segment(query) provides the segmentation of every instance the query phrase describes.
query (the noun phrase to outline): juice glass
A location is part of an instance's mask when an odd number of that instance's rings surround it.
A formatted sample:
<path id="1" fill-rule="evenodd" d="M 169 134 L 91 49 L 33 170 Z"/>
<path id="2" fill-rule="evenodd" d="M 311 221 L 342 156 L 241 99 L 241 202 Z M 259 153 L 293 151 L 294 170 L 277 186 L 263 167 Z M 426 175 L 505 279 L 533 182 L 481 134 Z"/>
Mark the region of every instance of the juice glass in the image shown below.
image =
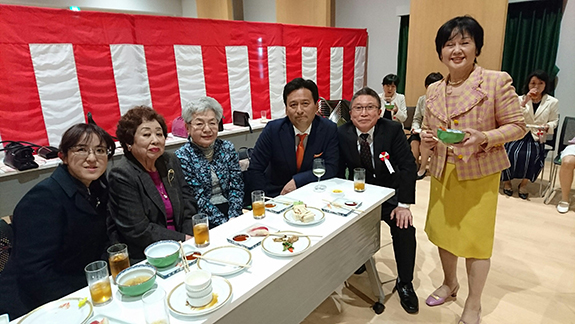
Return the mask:
<path id="1" fill-rule="evenodd" d="M 253 217 L 256 219 L 263 219 L 265 216 L 265 194 L 263 190 L 256 190 L 251 193 L 252 201 L 252 205 Z"/>
<path id="2" fill-rule="evenodd" d="M 130 266 L 129 256 L 126 244 L 118 243 L 111 246 L 107 249 L 108 255 L 108 260 L 110 267 L 111 275 L 115 283 L 116 276 L 123 270 Z"/>
<path id="3" fill-rule="evenodd" d="M 363 168 L 355 168 L 354 171 L 354 190 L 357 192 L 364 192 L 365 190 L 365 184 L 366 176 L 365 169 Z"/>
<path id="4" fill-rule="evenodd" d="M 209 245 L 209 220 L 207 214 L 200 213 L 195 215 L 192 217 L 194 237 L 195 242 L 197 247 L 204 247 Z"/>
<path id="5" fill-rule="evenodd" d="M 95 261 L 85 266 L 85 272 L 90 293 L 92 302 L 95 306 L 105 305 L 112 301 L 112 293 L 110 280 L 108 272 L 108 265 L 106 261 Z"/>

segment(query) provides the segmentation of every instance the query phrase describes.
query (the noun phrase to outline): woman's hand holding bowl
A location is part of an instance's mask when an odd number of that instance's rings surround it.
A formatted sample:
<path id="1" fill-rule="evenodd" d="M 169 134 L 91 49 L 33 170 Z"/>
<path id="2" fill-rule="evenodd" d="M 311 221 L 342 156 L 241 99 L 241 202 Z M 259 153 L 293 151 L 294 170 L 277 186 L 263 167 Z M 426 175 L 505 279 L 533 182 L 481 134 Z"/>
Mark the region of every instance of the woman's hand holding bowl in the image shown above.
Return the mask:
<path id="1" fill-rule="evenodd" d="M 438 141 L 434 134 L 429 130 L 422 130 L 420 133 L 421 140 L 420 149 L 423 151 L 428 150 L 426 151 L 430 151 L 434 149 L 438 142 Z"/>

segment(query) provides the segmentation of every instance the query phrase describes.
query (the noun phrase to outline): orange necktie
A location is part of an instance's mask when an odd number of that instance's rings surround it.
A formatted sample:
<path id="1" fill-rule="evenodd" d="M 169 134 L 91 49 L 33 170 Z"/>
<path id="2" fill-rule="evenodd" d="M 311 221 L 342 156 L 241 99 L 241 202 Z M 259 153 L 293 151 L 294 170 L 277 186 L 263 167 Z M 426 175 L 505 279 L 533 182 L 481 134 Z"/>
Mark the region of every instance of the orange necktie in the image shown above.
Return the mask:
<path id="1" fill-rule="evenodd" d="M 300 140 L 298 146 L 297 145 L 296 155 L 297 171 L 299 172 L 303 161 L 304 155 L 304 150 L 305 152 L 304 145 L 304 140 L 307 135 L 308 134 L 297 134 Z"/>

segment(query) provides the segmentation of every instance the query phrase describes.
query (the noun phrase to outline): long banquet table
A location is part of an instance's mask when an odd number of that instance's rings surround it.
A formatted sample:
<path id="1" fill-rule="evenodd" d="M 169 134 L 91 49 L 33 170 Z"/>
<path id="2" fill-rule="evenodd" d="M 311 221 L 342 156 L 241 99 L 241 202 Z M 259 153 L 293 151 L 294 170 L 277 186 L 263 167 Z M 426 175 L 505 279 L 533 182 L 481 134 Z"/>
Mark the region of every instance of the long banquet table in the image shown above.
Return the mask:
<path id="1" fill-rule="evenodd" d="M 304 253 L 291 257 L 276 257 L 266 254 L 259 246 L 251 250 L 252 258 L 252 267 L 230 276 L 224 277 L 232 284 L 232 297 L 224 306 L 210 314 L 198 317 L 183 317 L 171 312 L 170 323 L 300 323 L 358 268 L 369 260 L 380 247 L 380 207 L 383 202 L 393 196 L 395 190 L 366 184 L 366 192 L 356 193 L 353 189 L 353 182 L 340 179 L 332 179 L 320 182 L 328 186 L 324 193 L 316 193 L 312 190 L 317 183 L 311 183 L 287 195 L 305 202 L 308 206 L 320 208 L 326 204 L 323 199 L 333 200 L 329 193 L 335 188 L 343 190 L 346 198 L 362 202 L 361 213 L 353 213 L 346 217 L 325 212 L 325 221 L 311 226 L 293 226 L 284 221 L 282 214 L 267 213 L 263 220 L 255 220 L 250 212 L 233 219 L 222 225 L 210 230 L 210 246 L 198 250 L 203 252 L 218 246 L 231 245 L 225 239 L 254 224 L 259 223 L 280 230 L 293 230 L 308 234 L 320 234 L 322 238 L 311 238 L 311 246 Z M 124 297 L 113 284 L 113 301 L 107 305 L 94 307 L 94 316 L 101 315 L 123 320 L 128 323 L 145 323 L 140 298 Z M 158 277 L 156 283 L 168 293 L 183 281 L 185 275 L 182 271 L 164 280 Z M 90 294 L 86 287 L 73 293 L 67 297 L 86 297 Z M 375 276 L 376 282 L 371 283 L 377 297 L 377 289 L 381 289 L 379 278 Z M 374 277 L 372 269 L 368 266 L 371 281 Z"/>

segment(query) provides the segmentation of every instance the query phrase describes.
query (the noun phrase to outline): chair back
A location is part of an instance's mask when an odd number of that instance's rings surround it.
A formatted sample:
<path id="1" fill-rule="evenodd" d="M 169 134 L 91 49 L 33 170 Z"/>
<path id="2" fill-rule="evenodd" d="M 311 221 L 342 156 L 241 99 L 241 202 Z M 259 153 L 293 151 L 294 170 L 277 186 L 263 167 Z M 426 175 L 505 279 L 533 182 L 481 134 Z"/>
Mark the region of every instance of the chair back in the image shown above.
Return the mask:
<path id="1" fill-rule="evenodd" d="M 11 225 L 7 223 L 2 219 L 0 219 L 0 272 L 2 272 L 7 262 L 11 251 L 13 239 L 13 234 Z"/>
<path id="2" fill-rule="evenodd" d="M 572 117 L 566 116 L 563 122 L 559 139 L 558 144 L 558 153 L 561 153 L 569 143 L 569 141 L 575 137 L 575 117 Z"/>
<path id="3" fill-rule="evenodd" d="M 556 147 L 558 129 L 557 129 L 555 130 L 554 130 L 553 134 L 549 135 L 548 133 L 547 138 L 547 139 L 544 145 L 544 149 L 547 151 L 554 151 Z M 560 121 L 560 114 L 558 114 L 558 118 Z"/>

